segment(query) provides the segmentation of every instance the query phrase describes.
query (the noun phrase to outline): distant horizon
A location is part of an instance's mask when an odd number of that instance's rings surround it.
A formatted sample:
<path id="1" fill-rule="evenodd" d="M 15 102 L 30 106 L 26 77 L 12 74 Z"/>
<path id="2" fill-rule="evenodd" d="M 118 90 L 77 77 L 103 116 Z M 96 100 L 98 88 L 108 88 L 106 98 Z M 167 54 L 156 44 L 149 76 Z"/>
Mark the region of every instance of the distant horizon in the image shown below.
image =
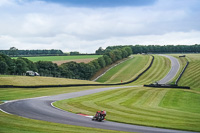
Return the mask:
<path id="1" fill-rule="evenodd" d="M 95 51 L 98 50 L 97 48 L 93 53 L 83 53 L 77 50 L 73 51 L 64 51 L 61 49 L 19 49 L 16 47 L 14 47 L 18 50 L 60 50 L 64 53 L 77 52 L 79 52 L 81 54 L 95 54 Z M 182 45 L 176 44 L 178 45 L 173 44 L 165 45 L 144 45 L 137 44 L 133 45 L 113 45 L 116 46 L 137 46 L 135 45 L 144 46 L 193 46 L 191 45 Z M 10 50 L 10 48 L 8 49 L 0 49 L 1 50 Z M 200 44 L 192 44 L 195 45 L 200 45 Z M 100 45 L 99 49 L 101 47 Z M 105 49 L 107 48 L 102 48 Z"/>

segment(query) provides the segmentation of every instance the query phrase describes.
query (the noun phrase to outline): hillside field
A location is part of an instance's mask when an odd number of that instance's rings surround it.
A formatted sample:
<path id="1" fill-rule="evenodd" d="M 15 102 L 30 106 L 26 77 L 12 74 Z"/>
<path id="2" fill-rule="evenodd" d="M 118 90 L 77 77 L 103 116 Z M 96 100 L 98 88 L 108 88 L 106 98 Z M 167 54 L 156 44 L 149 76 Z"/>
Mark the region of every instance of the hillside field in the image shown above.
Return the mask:
<path id="1" fill-rule="evenodd" d="M 44 56 L 30 57 L 24 57 L 22 58 L 26 58 L 34 62 L 41 61 L 62 61 L 73 60 L 88 59 L 98 59 L 96 58 L 103 56 L 101 55 L 78 55 L 76 56 Z M 15 59 L 18 57 L 12 57 Z"/>

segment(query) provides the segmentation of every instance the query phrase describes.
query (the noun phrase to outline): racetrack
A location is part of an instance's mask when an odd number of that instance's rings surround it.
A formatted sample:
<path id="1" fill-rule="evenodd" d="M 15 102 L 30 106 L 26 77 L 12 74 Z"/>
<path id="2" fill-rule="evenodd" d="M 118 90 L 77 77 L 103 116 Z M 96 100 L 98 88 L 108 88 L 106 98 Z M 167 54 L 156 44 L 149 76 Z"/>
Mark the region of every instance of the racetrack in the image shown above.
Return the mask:
<path id="1" fill-rule="evenodd" d="M 179 70 L 180 66 L 178 59 L 177 59 L 174 57 L 167 55 L 161 55 L 164 56 L 170 59 L 171 63 L 171 69 L 167 75 L 162 79 L 159 81 L 157 82 L 160 84 L 166 84 L 167 83 L 175 77 Z"/>
<path id="2" fill-rule="evenodd" d="M 102 88 L 96 89 L 77 92 L 62 94 L 53 96 L 41 97 L 36 98 L 28 99 L 13 101 L 8 102 L 0 105 L 0 109 L 5 112 L 12 114 L 17 115 L 28 118 L 47 121 L 59 123 L 89 127 L 99 128 L 106 129 L 123 131 L 136 132 L 161 133 L 159 132 L 168 133 L 189 133 L 189 131 L 182 131 L 166 129 L 157 128 L 141 126 L 132 125 L 126 124 L 107 121 L 101 122 L 92 121 L 91 118 L 89 118 L 61 110 L 54 107 L 52 105 L 53 102 L 60 100 L 68 99 L 82 96 L 100 92 L 113 89 L 122 88 L 127 88 L 124 86 L 120 86 L 122 87 L 116 87 Z M 127 86 L 130 87 L 137 87 L 135 86 Z M 172 79 L 173 75 L 171 75 Z"/>
<path id="3" fill-rule="evenodd" d="M 89 127 L 99 128 L 106 129 L 124 131 L 134 132 L 161 133 L 159 132 L 168 133 L 172 133 L 170 132 L 177 133 L 190 133 L 186 131 L 183 131 L 173 130 L 157 128 L 141 126 L 132 125 L 126 124 L 107 121 L 99 122 L 93 121 L 89 118 L 61 110 L 56 108 L 52 106 L 52 103 L 58 100 L 60 100 L 78 97 L 103 91 L 120 88 L 127 88 L 125 87 L 110 87 L 108 88 L 103 88 L 83 91 L 64 94 L 54 96 L 44 97 L 14 101 L 5 103 L 1 105 L 0 104 L 0 108 L 4 111 L 8 113 L 17 115 L 28 118 L 47 121 L 59 123 Z M 135 87 L 133 86 L 128 86 L 131 87 Z"/>

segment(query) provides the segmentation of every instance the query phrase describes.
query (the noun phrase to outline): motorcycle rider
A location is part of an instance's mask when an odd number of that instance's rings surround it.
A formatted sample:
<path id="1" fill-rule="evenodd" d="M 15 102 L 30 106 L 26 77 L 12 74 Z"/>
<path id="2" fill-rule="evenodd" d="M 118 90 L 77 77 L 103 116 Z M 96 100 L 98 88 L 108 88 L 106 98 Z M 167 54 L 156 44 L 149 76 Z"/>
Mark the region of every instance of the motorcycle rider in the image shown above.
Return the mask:
<path id="1" fill-rule="evenodd" d="M 97 111 L 93 119 L 94 121 L 95 117 L 97 119 L 100 114 L 101 118 L 102 116 L 103 118 L 104 119 L 106 115 L 106 111 L 104 110 L 100 110 L 102 111 Z"/>

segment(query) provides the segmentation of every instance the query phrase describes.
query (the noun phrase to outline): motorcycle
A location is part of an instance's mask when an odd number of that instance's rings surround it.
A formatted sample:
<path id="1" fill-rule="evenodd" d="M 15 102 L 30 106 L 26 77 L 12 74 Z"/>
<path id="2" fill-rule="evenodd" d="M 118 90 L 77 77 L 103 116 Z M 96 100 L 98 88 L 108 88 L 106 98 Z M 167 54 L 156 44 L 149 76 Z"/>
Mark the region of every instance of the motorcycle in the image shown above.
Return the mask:
<path id="1" fill-rule="evenodd" d="M 100 122 L 104 120 L 105 116 L 106 115 L 103 115 L 99 113 L 93 117 L 92 120 L 95 120 Z"/>

